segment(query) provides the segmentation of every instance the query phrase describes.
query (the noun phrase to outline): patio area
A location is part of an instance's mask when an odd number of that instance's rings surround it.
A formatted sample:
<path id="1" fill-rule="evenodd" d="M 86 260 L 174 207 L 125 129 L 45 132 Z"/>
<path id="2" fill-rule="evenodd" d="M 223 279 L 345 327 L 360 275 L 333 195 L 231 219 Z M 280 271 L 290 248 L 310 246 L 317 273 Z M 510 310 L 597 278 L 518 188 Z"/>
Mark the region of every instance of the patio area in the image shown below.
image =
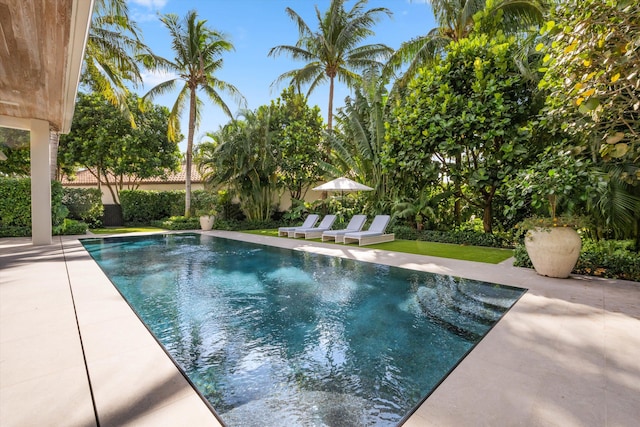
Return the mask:
<path id="1" fill-rule="evenodd" d="M 528 292 L 518 302 L 406 422 L 404 426 L 637 426 L 640 414 L 640 283 L 576 276 L 565 280 L 540 277 L 531 270 L 513 267 L 509 262 L 495 265 L 230 232 L 212 231 L 207 234 L 252 242 L 528 288 Z M 53 246 L 33 246 L 28 238 L 0 239 L 0 426 L 48 425 L 95 426 L 221 425 L 206 402 L 204 402 L 74 237 L 55 237 Z M 277 419 L 264 420 L 264 425 L 279 425 Z"/>

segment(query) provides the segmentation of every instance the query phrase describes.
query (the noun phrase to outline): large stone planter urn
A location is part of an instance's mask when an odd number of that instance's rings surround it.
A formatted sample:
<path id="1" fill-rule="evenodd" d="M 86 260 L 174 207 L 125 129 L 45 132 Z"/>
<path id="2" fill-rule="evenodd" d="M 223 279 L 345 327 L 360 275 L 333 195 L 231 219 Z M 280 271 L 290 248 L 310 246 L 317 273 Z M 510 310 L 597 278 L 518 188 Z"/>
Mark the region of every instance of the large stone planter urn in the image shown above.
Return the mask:
<path id="1" fill-rule="evenodd" d="M 212 230 L 215 220 L 215 216 L 213 215 L 203 215 L 198 219 L 200 219 L 200 223 L 202 231 L 207 231 Z"/>
<path id="2" fill-rule="evenodd" d="M 536 228 L 528 231 L 525 240 L 525 245 L 527 252 L 536 272 L 540 275 L 558 278 L 568 278 L 575 265 L 580 255 L 581 243 L 581 239 L 577 232 L 572 228 L 568 227 L 551 227 L 549 228 Z"/>

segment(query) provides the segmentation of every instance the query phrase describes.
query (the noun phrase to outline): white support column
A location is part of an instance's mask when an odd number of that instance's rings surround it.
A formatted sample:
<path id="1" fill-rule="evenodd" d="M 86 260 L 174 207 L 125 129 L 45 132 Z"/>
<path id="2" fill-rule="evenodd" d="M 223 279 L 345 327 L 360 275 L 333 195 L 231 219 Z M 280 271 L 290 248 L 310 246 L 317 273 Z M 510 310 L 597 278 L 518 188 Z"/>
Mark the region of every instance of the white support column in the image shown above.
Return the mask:
<path id="1" fill-rule="evenodd" d="M 32 241 L 33 245 L 48 245 L 52 244 L 52 221 L 51 212 L 50 145 L 49 147 L 50 135 L 49 124 L 47 121 L 31 119 L 30 128 L 31 182 L 32 230 Z"/>

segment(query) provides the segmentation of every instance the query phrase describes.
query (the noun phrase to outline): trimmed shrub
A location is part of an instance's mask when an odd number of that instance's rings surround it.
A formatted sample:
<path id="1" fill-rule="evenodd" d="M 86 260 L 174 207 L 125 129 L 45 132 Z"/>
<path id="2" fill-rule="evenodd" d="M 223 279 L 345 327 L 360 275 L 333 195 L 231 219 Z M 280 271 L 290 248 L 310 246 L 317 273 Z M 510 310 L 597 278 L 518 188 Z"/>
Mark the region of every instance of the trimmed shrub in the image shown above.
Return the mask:
<path id="1" fill-rule="evenodd" d="M 27 236 L 31 234 L 31 182 L 29 178 L 0 178 L 0 233 L 3 237 L 16 236 Z"/>
<path id="2" fill-rule="evenodd" d="M 123 215 L 123 220 L 129 224 L 150 224 L 154 221 L 159 221 L 164 220 L 169 217 L 179 217 L 184 215 L 185 203 L 185 190 L 160 191 L 130 190 L 123 190 L 119 192 Z M 196 211 L 210 208 L 212 197 L 211 193 L 204 190 L 194 190 L 192 193 L 191 206 L 192 216 Z M 237 207 L 229 202 L 229 206 L 221 206 L 221 210 L 218 214 L 224 217 L 228 212 Z"/>
<path id="3" fill-rule="evenodd" d="M 185 190 L 173 190 L 171 191 L 166 191 L 160 192 L 160 198 L 161 202 L 167 207 L 168 213 L 162 218 L 166 218 L 168 216 L 183 216 L 185 211 Z M 195 190 L 192 194 L 192 198 L 196 192 Z"/>
<path id="4" fill-rule="evenodd" d="M 587 240 L 583 239 L 583 245 L 580 256 L 576 266 L 573 271 L 575 273 L 608 278 L 629 280 L 640 282 L 640 253 L 636 252 L 634 246 L 634 242 L 629 240 L 625 241 L 601 241 Z"/>
<path id="5" fill-rule="evenodd" d="M 169 216 L 166 207 L 160 203 L 160 196 L 158 192 L 154 191 L 130 190 L 121 190 L 119 193 L 120 203 L 122 207 L 123 220 L 127 223 L 147 223 L 150 221 L 160 219 Z"/>
<path id="6" fill-rule="evenodd" d="M 27 237 L 31 236 L 31 227 L 17 226 L 6 226 L 0 225 L 0 237 Z"/>
<path id="7" fill-rule="evenodd" d="M 183 216 L 173 216 L 169 218 L 162 220 L 155 220 L 151 222 L 151 225 L 160 228 L 171 230 L 189 230 L 200 229 L 200 225 L 199 218 L 195 217 L 187 218 Z"/>
<path id="8" fill-rule="evenodd" d="M 515 260 L 513 265 L 518 267 L 533 268 L 533 266 L 531 262 L 525 247 L 523 243 L 520 243 L 515 245 L 514 252 L 514 256 Z"/>
<path id="9" fill-rule="evenodd" d="M 0 237 L 22 237 L 31 235 L 31 182 L 30 178 L 12 178 L 0 177 Z M 54 229 L 62 224 L 69 211 L 66 207 L 62 205 L 63 192 L 63 188 L 60 182 L 52 181 L 51 186 L 51 204 L 52 226 Z"/>
<path id="10" fill-rule="evenodd" d="M 63 196 L 63 187 L 61 183 L 57 181 L 51 181 L 51 198 L 52 220 L 52 227 L 54 228 L 63 224 L 64 219 L 69 215 L 69 209 L 62 204 Z"/>
<path id="11" fill-rule="evenodd" d="M 82 235 L 87 233 L 88 227 L 86 223 L 79 221 L 71 219 L 65 218 L 62 224 L 54 228 L 53 233 L 55 235 Z"/>
<path id="12" fill-rule="evenodd" d="M 101 219 L 104 213 L 104 207 L 102 203 L 100 190 L 93 188 L 64 188 L 62 202 L 69 210 L 69 218 L 85 222 L 93 227 L 101 227 Z"/>

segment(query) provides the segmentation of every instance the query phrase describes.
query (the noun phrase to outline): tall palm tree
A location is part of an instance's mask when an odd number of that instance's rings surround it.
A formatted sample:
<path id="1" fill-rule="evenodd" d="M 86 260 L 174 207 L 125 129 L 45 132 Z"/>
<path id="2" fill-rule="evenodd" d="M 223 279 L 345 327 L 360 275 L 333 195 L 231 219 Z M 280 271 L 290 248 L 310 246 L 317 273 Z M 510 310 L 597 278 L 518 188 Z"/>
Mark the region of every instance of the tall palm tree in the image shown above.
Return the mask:
<path id="1" fill-rule="evenodd" d="M 185 201 L 185 216 L 190 217 L 191 201 L 191 171 L 194 133 L 200 119 L 200 107 L 203 103 L 197 92 L 202 91 L 212 102 L 223 110 L 230 117 L 234 117 L 221 96 L 220 91 L 230 95 L 240 104 L 245 104 L 244 98 L 236 87 L 215 77 L 215 73 L 223 67 L 222 53 L 234 50 L 233 44 L 221 33 L 206 27 L 206 20 L 199 20 L 196 11 L 189 11 L 182 21 L 175 13 L 162 16 L 161 20 L 169 31 L 172 38 L 172 46 L 175 57 L 172 61 L 152 54 L 139 55 L 147 68 L 164 70 L 175 73 L 176 77 L 157 85 L 144 95 L 143 100 L 152 99 L 157 96 L 174 90 L 180 81 L 184 83 L 171 110 L 168 127 L 169 138 L 175 141 L 179 133 L 179 119 L 188 100 L 189 103 L 188 112 L 189 116 L 186 158 Z"/>
<path id="2" fill-rule="evenodd" d="M 309 85 L 307 96 L 328 79 L 329 83 L 329 94 L 327 128 L 332 129 L 333 99 L 335 79 L 352 86 L 362 79 L 356 72 L 376 66 L 381 67 L 383 62 L 391 55 L 392 49 L 383 44 L 361 45 L 367 37 L 375 35 L 371 27 L 381 19 L 382 15 L 392 16 L 387 8 L 376 8 L 364 10 L 368 0 L 358 0 L 351 10 L 346 11 L 344 7 L 345 0 L 332 0 L 329 9 L 322 15 L 316 6 L 316 14 L 319 28 L 315 31 L 291 8 L 285 8 L 286 13 L 298 25 L 299 39 L 295 45 L 282 45 L 274 47 L 269 52 L 269 56 L 288 55 L 293 59 L 307 62 L 302 68 L 285 72 L 277 78 L 274 84 L 287 80 L 293 86 Z"/>
<path id="3" fill-rule="evenodd" d="M 458 41 L 468 36 L 474 29 L 474 15 L 483 10 L 490 14 L 502 13 L 501 30 L 507 34 L 518 33 L 528 30 L 532 25 L 539 25 L 544 21 L 544 17 L 547 7 L 547 0 L 429 0 L 435 15 L 437 27 L 431 30 L 425 35 L 419 36 L 401 44 L 400 48 L 394 52 L 387 65 L 385 72 L 390 73 L 397 70 L 403 65 L 408 65 L 403 75 L 397 80 L 395 89 L 406 86 L 408 82 L 417 72 L 420 67 L 442 55 L 445 47 L 452 41 Z"/>
<path id="4" fill-rule="evenodd" d="M 128 109 L 127 102 L 128 89 L 127 83 L 137 86 L 142 80 L 136 57 L 136 55 L 148 50 L 139 37 L 137 25 L 129 19 L 126 0 L 97 0 L 85 52 L 83 75 L 83 82 L 118 107 L 133 120 L 133 116 Z"/>
<path id="5" fill-rule="evenodd" d="M 135 23 L 129 19 L 126 0 L 96 0 L 87 42 L 81 79 L 82 83 L 99 93 L 115 106 L 135 125 L 133 113 L 129 109 L 127 102 L 128 92 L 127 83 L 137 86 L 141 81 L 140 71 L 134 55 L 149 49 L 142 42 L 138 34 L 138 29 Z M 51 151 L 51 179 L 60 179 L 60 171 L 57 158 L 59 142 L 59 132 L 52 132 L 50 137 Z"/>

